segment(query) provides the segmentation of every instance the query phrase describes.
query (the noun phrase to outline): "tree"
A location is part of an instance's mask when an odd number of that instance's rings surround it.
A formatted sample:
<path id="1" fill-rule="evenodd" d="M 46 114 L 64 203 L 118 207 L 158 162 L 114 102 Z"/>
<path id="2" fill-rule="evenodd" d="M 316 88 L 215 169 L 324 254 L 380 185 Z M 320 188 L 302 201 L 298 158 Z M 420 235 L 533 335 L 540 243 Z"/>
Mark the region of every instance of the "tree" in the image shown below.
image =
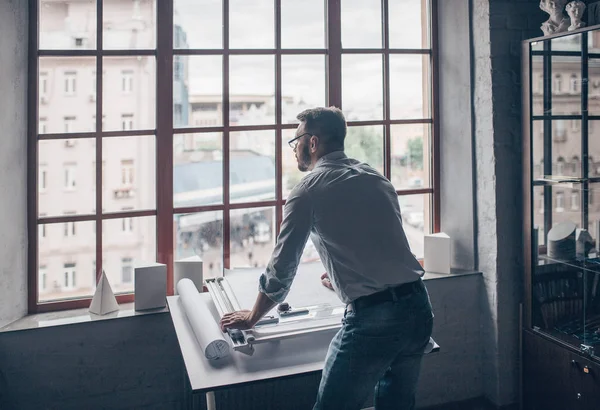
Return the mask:
<path id="1" fill-rule="evenodd" d="M 350 157 L 366 163 L 377 169 L 383 169 L 383 137 L 381 133 L 377 131 L 381 129 L 380 127 L 349 127 L 345 142 L 345 152 Z"/>
<path id="2" fill-rule="evenodd" d="M 423 142 L 422 137 L 415 137 L 408 140 L 407 145 L 408 155 L 410 167 L 413 169 L 423 170 Z"/>

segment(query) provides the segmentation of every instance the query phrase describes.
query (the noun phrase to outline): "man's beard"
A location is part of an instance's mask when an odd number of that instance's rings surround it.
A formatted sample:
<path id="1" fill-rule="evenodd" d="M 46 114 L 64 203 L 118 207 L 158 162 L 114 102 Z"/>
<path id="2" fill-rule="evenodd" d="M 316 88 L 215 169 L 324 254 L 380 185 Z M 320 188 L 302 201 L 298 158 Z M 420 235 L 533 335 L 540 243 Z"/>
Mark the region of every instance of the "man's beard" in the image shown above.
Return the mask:
<path id="1" fill-rule="evenodd" d="M 305 172 L 308 171 L 309 166 L 311 162 L 311 159 L 308 146 L 309 145 L 305 145 L 302 149 L 298 156 L 298 168 L 301 172 Z"/>

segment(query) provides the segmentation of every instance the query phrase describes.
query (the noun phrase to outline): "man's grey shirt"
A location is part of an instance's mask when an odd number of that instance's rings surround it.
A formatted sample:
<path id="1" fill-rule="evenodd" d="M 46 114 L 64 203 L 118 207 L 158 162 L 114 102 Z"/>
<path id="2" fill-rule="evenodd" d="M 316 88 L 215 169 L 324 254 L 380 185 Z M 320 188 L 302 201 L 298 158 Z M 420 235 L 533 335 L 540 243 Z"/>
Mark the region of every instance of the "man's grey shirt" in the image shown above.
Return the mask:
<path id="1" fill-rule="evenodd" d="M 400 284 L 414 281 L 423 275 L 423 269 L 411 251 L 403 228 L 397 194 L 392 184 L 374 169 L 368 165 L 347 157 L 342 151 L 336 151 L 320 158 L 312 171 L 297 184 L 287 199 L 279 237 L 270 261 L 259 281 L 259 290 L 275 302 L 279 303 L 285 300 L 296 273 L 305 245 L 310 237 L 328 273 L 335 292 L 345 304 L 356 299 Z"/>

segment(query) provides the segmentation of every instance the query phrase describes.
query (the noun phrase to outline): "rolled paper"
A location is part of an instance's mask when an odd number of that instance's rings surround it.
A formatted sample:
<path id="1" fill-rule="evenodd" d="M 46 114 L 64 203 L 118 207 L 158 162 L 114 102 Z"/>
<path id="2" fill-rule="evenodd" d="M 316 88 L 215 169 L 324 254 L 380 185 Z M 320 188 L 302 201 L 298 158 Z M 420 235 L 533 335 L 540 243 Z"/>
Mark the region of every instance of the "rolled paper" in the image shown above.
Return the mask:
<path id="1" fill-rule="evenodd" d="M 185 313 L 196 339 L 206 358 L 210 360 L 216 360 L 228 356 L 230 351 L 230 347 L 208 307 L 202 298 L 195 285 L 190 279 L 184 278 L 177 283 L 177 290 Z"/>

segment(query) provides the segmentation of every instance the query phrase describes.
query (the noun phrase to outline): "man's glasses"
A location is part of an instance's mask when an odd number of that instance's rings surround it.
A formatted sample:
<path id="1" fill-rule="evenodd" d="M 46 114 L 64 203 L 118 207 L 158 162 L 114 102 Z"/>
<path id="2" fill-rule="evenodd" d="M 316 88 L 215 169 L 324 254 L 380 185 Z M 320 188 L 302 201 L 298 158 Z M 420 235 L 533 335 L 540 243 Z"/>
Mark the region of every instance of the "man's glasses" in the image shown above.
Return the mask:
<path id="1" fill-rule="evenodd" d="M 304 136 L 307 135 L 313 135 L 309 133 L 304 133 L 303 135 L 297 136 L 289 141 L 288 142 L 289 146 L 294 150 L 295 150 L 299 141 L 298 140 Z"/>

